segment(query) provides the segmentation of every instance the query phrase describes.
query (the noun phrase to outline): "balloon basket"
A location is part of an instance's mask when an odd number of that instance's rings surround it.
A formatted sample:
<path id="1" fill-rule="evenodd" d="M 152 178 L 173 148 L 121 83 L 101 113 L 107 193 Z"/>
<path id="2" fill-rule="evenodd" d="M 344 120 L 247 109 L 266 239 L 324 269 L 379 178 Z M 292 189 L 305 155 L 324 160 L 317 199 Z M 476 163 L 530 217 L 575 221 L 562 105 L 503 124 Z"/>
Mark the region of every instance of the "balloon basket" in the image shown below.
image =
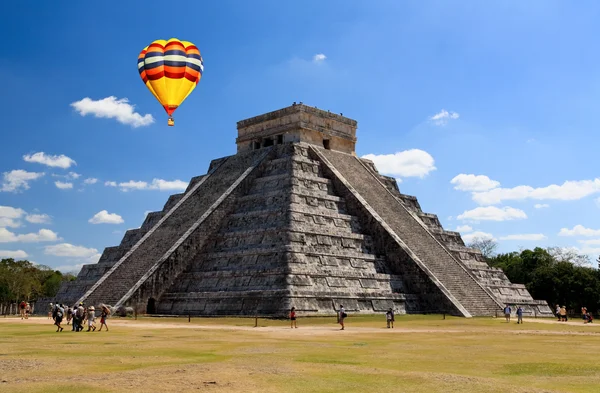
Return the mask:
<path id="1" fill-rule="evenodd" d="M 174 120 L 171 116 L 168 120 L 168 126 L 174 126 Z"/>

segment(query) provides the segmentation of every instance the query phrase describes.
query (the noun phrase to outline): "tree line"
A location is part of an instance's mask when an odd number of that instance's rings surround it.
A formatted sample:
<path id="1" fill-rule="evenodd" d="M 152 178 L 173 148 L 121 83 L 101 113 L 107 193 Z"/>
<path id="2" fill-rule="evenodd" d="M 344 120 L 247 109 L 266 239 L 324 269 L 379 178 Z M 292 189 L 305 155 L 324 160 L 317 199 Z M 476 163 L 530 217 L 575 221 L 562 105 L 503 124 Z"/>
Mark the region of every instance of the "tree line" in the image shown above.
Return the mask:
<path id="1" fill-rule="evenodd" d="M 47 266 L 35 264 L 26 260 L 0 259 L 0 308 L 5 311 L 9 304 L 19 303 L 24 300 L 31 303 L 41 298 L 48 297 L 54 297 L 57 293 L 62 282 L 69 280 L 74 280 L 75 276 L 69 273 L 64 274 Z"/>
<path id="2" fill-rule="evenodd" d="M 554 311 L 556 304 L 566 307 L 569 312 L 578 313 L 583 306 L 596 315 L 600 310 L 600 270 L 594 268 L 586 255 L 581 255 L 572 250 L 557 247 L 543 248 L 539 247 L 506 253 L 495 254 L 497 245 L 494 241 L 487 239 L 474 239 L 469 247 L 480 249 L 487 260 L 490 266 L 501 268 L 512 283 L 524 284 L 534 299 L 546 300 Z"/>

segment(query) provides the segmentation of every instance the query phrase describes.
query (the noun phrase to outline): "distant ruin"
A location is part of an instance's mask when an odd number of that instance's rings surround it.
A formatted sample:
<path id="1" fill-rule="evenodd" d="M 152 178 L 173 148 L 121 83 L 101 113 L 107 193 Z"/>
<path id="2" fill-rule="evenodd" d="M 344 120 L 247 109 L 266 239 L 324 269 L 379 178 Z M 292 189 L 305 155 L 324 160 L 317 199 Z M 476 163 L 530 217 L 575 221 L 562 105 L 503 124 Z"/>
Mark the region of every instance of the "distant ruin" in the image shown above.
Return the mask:
<path id="1" fill-rule="evenodd" d="M 380 313 L 393 306 L 399 313 L 446 313 L 468 317 L 494 315 L 506 304 L 523 306 L 526 314 L 553 315 L 546 302 L 533 299 L 524 285 L 511 283 L 500 269 L 490 267 L 478 250 L 467 248 L 457 232 L 444 230 L 436 216 L 422 211 L 416 197 L 400 193 L 395 179 L 380 175 L 371 161 L 359 158 L 355 154 L 357 121 L 301 104 L 295 105 L 238 122 L 237 154 L 212 161 L 206 175 L 193 178 L 185 192 L 170 196 L 162 211 L 148 214 L 141 228 L 127 231 L 120 245 L 106 248 L 97 264 L 85 265 L 75 281 L 64 283 L 55 299 L 59 302 L 131 306 L 151 314 L 194 315 L 261 315 L 284 316 L 292 305 L 303 314 L 332 314 L 339 303 L 352 313 Z"/>

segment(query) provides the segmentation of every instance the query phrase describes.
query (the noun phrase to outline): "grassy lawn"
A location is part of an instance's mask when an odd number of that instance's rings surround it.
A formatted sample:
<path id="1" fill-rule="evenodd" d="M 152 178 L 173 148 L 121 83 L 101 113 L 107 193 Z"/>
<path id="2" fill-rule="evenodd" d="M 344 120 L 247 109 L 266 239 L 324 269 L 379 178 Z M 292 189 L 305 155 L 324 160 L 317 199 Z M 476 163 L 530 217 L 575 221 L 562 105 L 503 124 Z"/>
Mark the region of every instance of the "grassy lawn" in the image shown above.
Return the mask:
<path id="1" fill-rule="evenodd" d="M 62 392 L 69 390 L 104 392 L 136 391 L 302 392 L 598 392 L 600 384 L 600 362 L 595 358 L 600 346 L 600 327 L 526 321 L 523 325 L 505 323 L 503 319 L 485 318 L 468 319 L 436 316 L 398 316 L 395 329 L 385 329 L 384 316 L 351 316 L 347 321 L 347 330 L 340 332 L 333 318 L 300 318 L 297 329 L 290 329 L 287 321 L 259 319 L 259 328 L 254 328 L 254 319 L 228 318 L 194 318 L 188 323 L 187 318 L 169 318 L 109 319 L 110 332 L 56 332 L 47 318 L 33 318 L 28 321 L 12 318 L 0 318 L 0 392 Z"/>

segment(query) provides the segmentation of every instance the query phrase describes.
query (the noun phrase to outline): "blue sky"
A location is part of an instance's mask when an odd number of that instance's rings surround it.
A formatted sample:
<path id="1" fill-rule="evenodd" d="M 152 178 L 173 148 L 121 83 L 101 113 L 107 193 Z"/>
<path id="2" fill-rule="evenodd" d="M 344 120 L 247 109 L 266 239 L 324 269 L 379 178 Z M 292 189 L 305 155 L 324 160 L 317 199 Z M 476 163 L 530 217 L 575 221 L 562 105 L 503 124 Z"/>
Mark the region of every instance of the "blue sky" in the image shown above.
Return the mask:
<path id="1" fill-rule="evenodd" d="M 24 258 L 68 271 L 97 260 L 104 247 L 118 245 L 125 230 L 140 226 L 147 211 L 160 210 L 170 194 L 179 192 L 192 177 L 206 172 L 210 160 L 235 153 L 236 121 L 290 105 L 294 101 L 345 114 L 359 122 L 357 153 L 374 159 L 381 171 L 398 178 L 402 192 L 417 196 L 424 211 L 437 214 L 446 229 L 461 231 L 465 237 L 490 236 L 498 240 L 502 252 L 537 246 L 576 247 L 579 252 L 595 257 L 600 254 L 600 183 L 596 110 L 600 101 L 600 54 L 598 48 L 600 6 L 595 2 L 522 1 L 474 2 L 420 1 L 380 1 L 374 2 L 344 1 L 315 2 L 238 1 L 192 2 L 176 7 L 164 7 L 164 2 L 122 2 L 117 5 L 41 2 L 34 9 L 18 2 L 4 4 L 0 16 L 0 33 L 8 39 L 0 57 L 2 120 L 0 154 L 0 257 Z M 198 86 L 175 114 L 176 127 L 166 127 L 166 114 L 141 82 L 136 67 L 138 52 L 153 40 L 175 37 L 194 42 L 203 53 L 205 72 Z"/>

